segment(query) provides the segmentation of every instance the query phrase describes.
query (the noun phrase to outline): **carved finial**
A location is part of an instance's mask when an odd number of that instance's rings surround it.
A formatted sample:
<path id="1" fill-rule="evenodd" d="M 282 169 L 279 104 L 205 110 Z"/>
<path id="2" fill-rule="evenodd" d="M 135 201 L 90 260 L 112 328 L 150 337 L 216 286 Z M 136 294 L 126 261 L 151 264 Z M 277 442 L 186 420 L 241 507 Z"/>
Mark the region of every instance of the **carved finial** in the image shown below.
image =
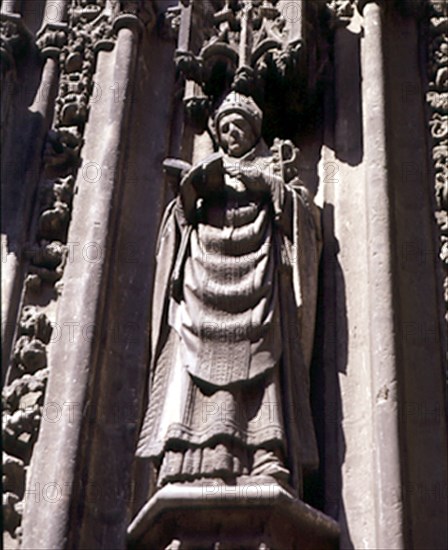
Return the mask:
<path id="1" fill-rule="evenodd" d="M 62 48 L 67 42 L 67 23 L 49 23 L 37 33 L 36 44 L 44 57 L 58 58 L 62 50 Z"/>
<path id="2" fill-rule="evenodd" d="M 0 13 L 0 53 L 2 72 L 12 69 L 15 65 L 17 58 L 23 54 L 31 42 L 31 35 L 24 23 L 20 15 L 7 13 Z"/>
<path id="3" fill-rule="evenodd" d="M 349 24 L 352 17 L 354 13 L 354 0 L 332 0 L 327 4 L 329 9 L 332 16 L 332 24 L 335 26 L 345 26 Z"/>
<path id="4" fill-rule="evenodd" d="M 134 26 L 132 20 L 132 16 L 137 20 L 148 30 L 152 29 L 156 21 L 156 14 L 153 2 L 149 0 L 119 0 L 117 18 L 120 22 L 119 27 L 128 26 Z"/>
<path id="5" fill-rule="evenodd" d="M 381 7 L 383 7 L 385 3 L 385 0 L 356 0 L 357 8 L 360 14 L 363 15 L 363 12 L 366 5 L 370 3 L 375 3 L 377 4 Z"/>
<path id="6" fill-rule="evenodd" d="M 178 37 L 180 28 L 181 19 L 181 15 L 182 11 L 181 6 L 176 6 L 168 7 L 166 11 L 162 14 L 163 18 L 162 28 L 160 34 L 165 39 L 177 41 Z"/>

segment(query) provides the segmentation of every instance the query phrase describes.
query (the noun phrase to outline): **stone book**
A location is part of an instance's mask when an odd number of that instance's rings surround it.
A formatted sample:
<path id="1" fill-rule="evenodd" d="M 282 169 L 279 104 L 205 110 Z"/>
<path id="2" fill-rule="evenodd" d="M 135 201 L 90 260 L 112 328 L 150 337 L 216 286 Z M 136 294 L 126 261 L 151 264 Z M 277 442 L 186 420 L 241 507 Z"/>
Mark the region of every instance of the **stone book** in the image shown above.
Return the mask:
<path id="1" fill-rule="evenodd" d="M 224 179 L 223 158 L 221 152 L 217 152 L 208 156 L 201 162 L 191 169 L 182 182 L 183 187 L 191 183 L 199 197 L 205 197 L 213 193 L 222 191 L 224 187 Z"/>

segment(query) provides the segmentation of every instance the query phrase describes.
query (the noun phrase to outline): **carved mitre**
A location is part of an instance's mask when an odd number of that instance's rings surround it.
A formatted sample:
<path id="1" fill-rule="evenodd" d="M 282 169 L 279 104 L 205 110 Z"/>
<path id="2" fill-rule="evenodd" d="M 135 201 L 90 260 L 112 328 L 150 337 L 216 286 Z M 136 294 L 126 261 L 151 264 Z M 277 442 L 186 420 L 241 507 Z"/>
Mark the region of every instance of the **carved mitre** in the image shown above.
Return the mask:
<path id="1" fill-rule="evenodd" d="M 225 98 L 216 112 L 214 122 L 216 130 L 219 136 L 219 122 L 224 116 L 230 113 L 237 113 L 243 116 L 250 124 L 254 132 L 254 135 L 258 137 L 261 135 L 261 131 L 263 115 L 262 111 L 251 97 L 232 91 Z"/>

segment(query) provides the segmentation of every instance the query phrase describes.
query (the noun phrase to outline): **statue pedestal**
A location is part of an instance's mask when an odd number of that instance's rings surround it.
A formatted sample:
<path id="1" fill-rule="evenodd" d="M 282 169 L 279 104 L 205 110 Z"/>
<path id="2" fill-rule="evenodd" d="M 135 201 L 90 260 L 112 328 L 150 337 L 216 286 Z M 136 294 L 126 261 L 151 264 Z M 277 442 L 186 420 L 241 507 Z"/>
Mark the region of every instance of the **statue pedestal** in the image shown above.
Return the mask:
<path id="1" fill-rule="evenodd" d="M 313 550 L 338 549 L 339 527 L 334 520 L 299 500 L 273 481 L 265 483 L 248 478 L 244 483 L 231 486 L 212 481 L 197 485 L 177 484 L 167 485 L 155 494 L 134 519 L 128 530 L 129 548 L 133 549 L 212 549 L 216 548 L 220 550 L 255 549 L 283 550 L 288 549 Z"/>

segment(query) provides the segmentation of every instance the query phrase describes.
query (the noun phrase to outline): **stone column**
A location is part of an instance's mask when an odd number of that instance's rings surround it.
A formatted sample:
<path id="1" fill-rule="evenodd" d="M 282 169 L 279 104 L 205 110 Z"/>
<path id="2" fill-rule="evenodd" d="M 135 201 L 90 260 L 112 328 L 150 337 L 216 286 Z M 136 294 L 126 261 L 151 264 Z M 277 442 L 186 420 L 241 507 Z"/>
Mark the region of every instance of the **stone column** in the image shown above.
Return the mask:
<path id="1" fill-rule="evenodd" d="M 361 55 L 363 114 L 363 129 L 366 199 L 367 233 L 370 328 L 370 366 L 372 379 L 374 464 L 373 481 L 375 493 L 376 535 L 376 549 L 404 549 L 402 486 L 400 459 L 399 406 L 399 383 L 397 369 L 396 328 L 394 321 L 393 263 L 392 254 L 393 246 L 391 228 L 391 193 L 388 170 L 386 135 L 385 75 L 383 44 L 383 1 L 363 0 L 357 3 L 364 20 L 364 36 Z"/>
<path id="2" fill-rule="evenodd" d="M 102 326 L 109 278 L 113 268 L 112 262 L 116 217 L 122 180 L 120 176 L 122 155 L 126 143 L 128 112 L 132 95 L 131 91 L 141 23 L 135 15 L 127 14 L 115 18 L 116 46 L 112 53 L 102 51 L 98 54 L 96 81 L 103 89 L 103 99 L 92 106 L 86 133 L 83 154 L 84 164 L 78 173 L 77 190 L 68 242 L 81 244 L 72 261 L 68 261 L 64 275 L 64 287 L 59 306 L 58 324 L 62 327 L 73 326 L 82 329 Z M 63 411 L 58 422 L 43 422 L 34 453 L 27 487 L 23 529 L 23 544 L 25 548 L 61 549 L 76 543 L 77 532 L 71 531 L 70 514 L 79 494 L 80 481 L 77 477 L 82 445 L 86 441 L 88 428 L 84 421 L 88 403 L 89 389 L 96 372 L 100 339 L 84 338 L 73 343 L 70 338 L 62 337 L 50 346 L 49 357 L 50 373 L 45 403 L 53 403 Z M 113 83 L 119 83 L 120 90 L 127 90 L 117 103 L 115 93 L 108 93 Z M 60 497 L 56 501 L 42 493 L 50 488 Z M 99 253 L 98 261 L 87 261 L 86 256 L 94 254 Z M 93 242 L 95 247 L 86 252 L 85 246 Z"/>
<path id="3" fill-rule="evenodd" d="M 323 347 L 322 354 L 322 376 L 325 389 L 324 399 L 325 415 L 317 408 L 317 419 L 322 414 L 325 420 L 325 451 L 323 456 L 325 505 L 324 512 L 338 520 L 341 528 L 341 548 L 374 548 L 376 544 L 373 485 L 372 478 L 374 467 L 370 369 L 369 364 L 369 285 L 367 279 L 367 232 L 365 215 L 361 214 L 365 206 L 364 168 L 362 147 L 360 42 L 362 33 L 360 15 L 355 11 L 352 3 L 341 0 L 331 2 L 334 37 L 333 59 L 334 81 L 333 96 L 327 101 L 325 142 L 320 164 L 320 189 L 323 194 L 323 233 L 325 239 L 322 262 L 323 309 L 322 316 Z"/>
<path id="4" fill-rule="evenodd" d="M 58 75 L 58 66 L 60 50 L 65 41 L 65 34 L 67 27 L 66 21 L 67 13 L 67 0 L 47 0 L 46 9 L 52 9 L 53 18 L 51 23 L 45 23 L 38 33 L 37 44 L 41 51 L 44 59 L 44 64 L 40 86 L 33 104 L 31 108 L 34 112 L 39 112 L 44 119 L 50 124 L 53 110 L 53 103 L 57 90 L 56 90 Z"/>
<path id="5" fill-rule="evenodd" d="M 23 0 L 3 0 L 1 4 L 1 12 L 4 13 L 18 13 L 21 7 L 22 1 Z"/>
<path id="6" fill-rule="evenodd" d="M 359 122 L 360 111 L 356 87 L 358 80 L 358 66 L 353 63 L 347 63 L 347 59 L 353 59 L 359 51 L 359 34 L 346 29 L 355 17 L 355 11 L 352 3 L 336 2 L 333 6 L 333 16 L 332 25 L 334 29 L 334 69 L 336 109 L 335 130 L 335 146 L 340 157 L 345 161 L 353 165 L 360 163 L 357 153 L 361 146 L 359 135 L 361 126 Z"/>
<path id="7" fill-rule="evenodd" d="M 51 23 L 45 24 L 37 34 L 37 46 L 41 51 L 44 62 L 40 82 L 29 110 L 30 118 L 30 127 L 24 141 L 32 142 L 33 158 L 27 158 L 26 171 L 24 175 L 23 190 L 18 199 L 21 203 L 17 207 L 20 214 L 13 222 L 16 227 L 11 231 L 12 222 L 8 228 L 8 237 L 2 245 L 3 274 L 2 279 L 2 362 L 5 370 L 8 366 L 15 324 L 18 311 L 23 278 L 21 257 L 24 244 L 27 238 L 28 222 L 32 215 L 34 192 L 40 176 L 41 160 L 41 153 L 47 133 L 51 125 L 59 76 L 59 57 L 61 46 L 65 43 L 66 31 L 67 0 L 47 0 L 47 5 L 53 9 L 54 17 Z M 3 145 L 6 159 L 14 159 L 13 147 L 18 145 L 9 141 L 12 128 L 9 127 L 11 101 L 15 88 L 9 71 L 6 77 L 11 85 L 2 99 Z M 13 188 L 17 186 L 17 181 L 10 181 L 11 193 L 7 192 L 5 199 L 8 203 L 8 208 L 15 208 L 11 202 L 17 201 L 17 194 Z M 2 4 L 2 13 L 20 7 L 20 2 L 9 1 Z M 5 169 L 5 180 L 9 181 L 9 170 Z M 23 149 L 28 150 L 26 145 Z"/>

